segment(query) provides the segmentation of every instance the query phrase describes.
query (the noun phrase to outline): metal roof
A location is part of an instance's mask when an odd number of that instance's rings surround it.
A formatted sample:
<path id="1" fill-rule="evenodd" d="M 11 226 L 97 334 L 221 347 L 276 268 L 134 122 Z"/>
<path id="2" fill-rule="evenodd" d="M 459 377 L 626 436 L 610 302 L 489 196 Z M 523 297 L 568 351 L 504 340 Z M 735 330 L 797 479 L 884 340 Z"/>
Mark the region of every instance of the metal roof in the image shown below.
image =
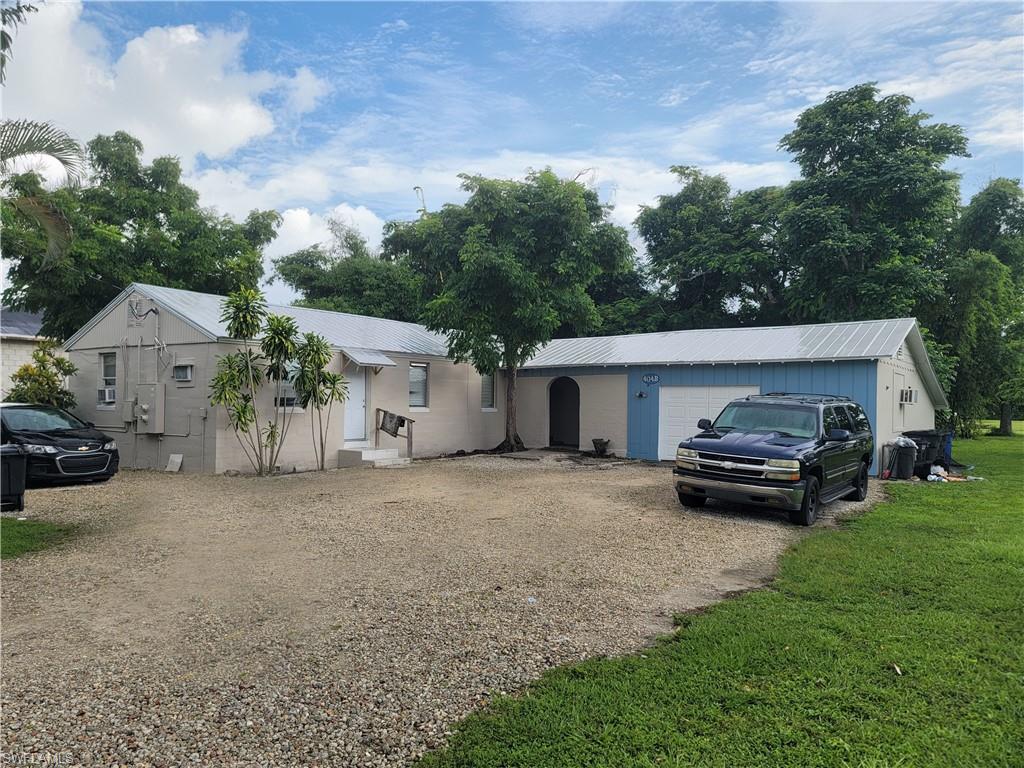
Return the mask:
<path id="1" fill-rule="evenodd" d="M 3 307 L 0 311 L 0 336 L 14 336 L 32 338 L 38 337 L 43 321 L 43 314 L 10 310 Z"/>
<path id="2" fill-rule="evenodd" d="M 293 317 L 302 333 L 312 332 L 323 336 L 333 347 L 343 350 L 361 351 L 361 356 L 375 366 L 394 364 L 381 352 L 388 352 L 443 357 L 447 356 L 446 338 L 417 324 L 338 312 L 280 305 L 268 305 L 269 312 Z M 159 305 L 214 340 L 227 338 L 227 328 L 220 318 L 225 297 L 216 295 L 152 285 L 133 283 L 109 304 L 108 308 L 120 303 L 124 297 L 136 291 L 156 301 Z M 68 350 L 107 311 L 102 311 L 64 344 Z"/>
<path id="3" fill-rule="evenodd" d="M 553 340 L 537 352 L 524 368 L 542 368 L 592 366 L 618 366 L 648 364 L 700 364 L 786 362 L 829 360 L 871 359 L 894 356 L 916 323 L 913 318 L 810 325 L 693 330 L 614 336 Z"/>

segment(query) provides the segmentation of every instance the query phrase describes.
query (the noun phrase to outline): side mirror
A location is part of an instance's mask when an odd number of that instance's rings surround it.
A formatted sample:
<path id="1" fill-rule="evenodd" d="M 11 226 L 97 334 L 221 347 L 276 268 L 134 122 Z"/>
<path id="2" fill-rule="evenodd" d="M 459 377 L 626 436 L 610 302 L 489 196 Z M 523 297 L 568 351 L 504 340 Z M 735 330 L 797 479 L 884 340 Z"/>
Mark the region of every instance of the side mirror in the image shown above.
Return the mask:
<path id="1" fill-rule="evenodd" d="M 847 442 L 850 438 L 851 434 L 848 430 L 840 429 L 830 429 L 826 436 L 826 440 L 829 442 Z"/>
<path id="2" fill-rule="evenodd" d="M 710 419 L 706 418 L 701 418 L 697 424 L 698 428 L 704 431 L 710 431 L 712 428 L 712 423 Z"/>

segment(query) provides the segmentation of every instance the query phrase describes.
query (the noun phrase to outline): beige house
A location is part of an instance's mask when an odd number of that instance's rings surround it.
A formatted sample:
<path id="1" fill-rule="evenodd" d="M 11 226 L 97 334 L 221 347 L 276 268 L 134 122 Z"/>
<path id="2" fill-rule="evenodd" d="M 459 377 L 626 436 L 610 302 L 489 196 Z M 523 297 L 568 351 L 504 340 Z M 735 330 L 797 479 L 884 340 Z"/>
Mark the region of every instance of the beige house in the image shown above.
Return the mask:
<path id="1" fill-rule="evenodd" d="M 39 334 L 43 319 L 41 314 L 8 310 L 4 307 L 0 312 L 0 368 L 2 375 L 0 382 L 0 393 L 5 399 L 12 386 L 11 375 L 23 365 L 32 361 L 32 354 L 44 337 Z"/>
<path id="2" fill-rule="evenodd" d="M 538 351 L 520 372 L 518 382 L 518 429 L 527 446 L 591 450 L 595 439 L 606 442 L 610 454 L 654 461 L 674 458 L 677 443 L 695 433 L 699 418 L 714 418 L 732 398 L 776 392 L 812 392 L 848 396 L 863 406 L 872 424 L 877 448 L 903 431 L 934 428 L 936 410 L 948 407 L 914 318 L 779 327 L 688 330 L 649 334 L 554 340 Z M 223 297 L 139 284 L 129 287 L 64 345 L 80 372 L 72 381 L 79 405 L 77 414 L 118 438 L 123 466 L 163 468 L 172 454 L 181 454 L 185 471 L 251 470 L 223 411 L 209 406 L 209 384 L 219 357 L 237 348 L 220 320 Z M 333 370 L 345 373 L 350 397 L 331 419 L 330 446 L 331 466 L 407 461 L 406 440 L 379 434 L 381 451 L 376 450 L 375 412 L 380 408 L 414 419 L 413 457 L 495 448 L 504 434 L 504 385 L 501 377 L 480 376 L 471 365 L 451 362 L 445 338 L 415 324 L 319 310 L 273 306 L 270 311 L 294 317 L 301 331 L 321 333 L 334 347 Z M 279 406 L 293 417 L 279 466 L 284 470 L 313 468 L 309 414 L 298 407 L 289 393 L 276 405 L 268 389 L 259 405 L 265 415 Z"/>
<path id="3" fill-rule="evenodd" d="M 252 471 L 223 410 L 209 405 L 209 384 L 220 356 L 237 350 L 220 319 L 223 297 L 156 286 L 132 284 L 64 344 L 69 358 L 80 369 L 70 384 L 78 400 L 77 414 L 117 439 L 123 467 L 164 468 L 172 454 L 182 455 L 182 470 L 198 472 Z M 420 457 L 492 448 L 501 442 L 504 432 L 504 393 L 500 377 L 481 376 L 472 366 L 449 361 L 444 337 L 410 323 L 295 307 L 271 306 L 269 311 L 294 317 L 301 331 L 321 333 L 335 349 L 330 369 L 346 375 L 349 399 L 333 408 L 329 433 L 328 466 L 344 466 L 362 462 L 392 463 L 406 458 L 407 440 L 380 433 L 380 451 L 374 450 L 376 408 L 414 418 L 413 455 Z M 310 469 L 315 466 L 310 427 L 311 414 L 298 407 L 290 390 L 277 404 L 268 386 L 259 405 L 264 415 L 279 407 L 292 419 L 279 462 L 282 471 Z"/>

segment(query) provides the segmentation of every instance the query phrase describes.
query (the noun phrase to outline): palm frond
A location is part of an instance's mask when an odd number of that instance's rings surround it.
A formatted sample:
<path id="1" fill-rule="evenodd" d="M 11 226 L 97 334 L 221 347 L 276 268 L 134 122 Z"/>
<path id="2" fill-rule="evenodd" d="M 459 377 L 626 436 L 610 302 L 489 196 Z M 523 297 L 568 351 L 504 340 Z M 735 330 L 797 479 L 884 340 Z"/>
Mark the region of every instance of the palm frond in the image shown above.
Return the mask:
<path id="1" fill-rule="evenodd" d="M 67 174 L 69 183 L 78 183 L 84 169 L 85 159 L 81 146 L 67 133 L 50 123 L 24 119 L 0 121 L 0 169 L 7 174 L 16 160 L 29 155 L 38 154 L 49 156 L 61 164 Z"/>
<path id="2" fill-rule="evenodd" d="M 5 202 L 11 205 L 25 216 L 40 226 L 46 235 L 47 239 L 47 250 L 41 269 L 46 269 L 65 252 L 70 243 L 72 232 L 70 224 L 62 213 L 55 207 L 46 201 L 37 197 L 26 196 L 8 198 Z"/>

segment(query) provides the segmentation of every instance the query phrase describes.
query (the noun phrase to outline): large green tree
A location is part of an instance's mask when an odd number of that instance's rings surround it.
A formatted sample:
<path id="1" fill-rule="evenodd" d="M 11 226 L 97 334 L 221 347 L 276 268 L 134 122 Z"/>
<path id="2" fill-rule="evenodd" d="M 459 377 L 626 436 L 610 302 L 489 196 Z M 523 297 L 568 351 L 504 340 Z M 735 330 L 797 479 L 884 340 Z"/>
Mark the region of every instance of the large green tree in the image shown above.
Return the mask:
<path id="1" fill-rule="evenodd" d="M 137 281 L 225 294 L 244 286 L 256 286 L 262 274 L 262 249 L 275 237 L 280 218 L 275 211 L 253 211 L 242 223 L 200 207 L 197 193 L 181 181 L 181 166 L 175 158 L 161 157 L 146 165 L 142 160 L 142 143 L 120 131 L 111 136 L 99 136 L 87 145 L 89 172 L 85 182 L 78 187 L 46 190 L 35 173 L 13 177 L 9 184 L 16 194 L 37 199 L 61 212 L 75 235 L 57 258 L 47 257 L 47 232 L 6 205 L 3 210 L 4 256 L 12 262 L 4 298 L 6 305 L 44 313 L 43 333 L 63 339 L 78 329 L 130 282 Z"/>
<path id="2" fill-rule="evenodd" d="M 676 194 L 660 196 L 655 206 L 642 208 L 635 225 L 646 243 L 651 272 L 663 291 L 661 328 L 670 329 L 719 326 L 740 323 L 778 323 L 787 317 L 787 291 L 796 266 L 780 245 L 780 221 L 789 204 L 784 188 L 766 187 L 733 195 L 724 177 L 708 175 L 692 167 L 673 167 L 682 187 Z"/>
<path id="3" fill-rule="evenodd" d="M 275 276 L 297 291 L 303 297 L 296 303 L 302 306 L 380 317 L 410 322 L 418 321 L 423 305 L 422 281 L 403 257 L 389 258 L 372 252 L 359 232 L 341 222 L 331 221 L 332 240 L 325 244 L 316 244 L 296 252 L 274 259 Z"/>
<path id="4" fill-rule="evenodd" d="M 560 180 L 551 170 L 530 173 L 524 181 L 492 179 L 467 175 L 461 177 L 468 199 L 463 205 L 446 205 L 438 212 L 426 212 L 417 220 L 390 226 L 384 245 L 386 253 L 407 257 L 424 279 L 430 300 L 425 306 L 423 320 L 428 327 L 446 334 L 452 358 L 473 363 L 480 372 L 504 371 L 506 384 L 506 428 L 501 450 L 517 450 L 523 447 L 516 425 L 516 381 L 519 368 L 565 324 L 583 333 L 599 323 L 599 314 L 586 288 L 600 272 L 616 272 L 633 255 L 626 231 L 607 220 L 608 209 L 600 204 L 596 192 L 575 180 Z"/>
<path id="5" fill-rule="evenodd" d="M 958 429 L 965 437 L 973 434 L 978 419 L 993 413 L 1000 414 L 1000 432 L 1011 434 L 1014 408 L 1022 405 L 1020 378 L 1024 365 L 1024 193 L 1018 181 L 1007 179 L 994 179 L 963 208 L 951 232 L 948 246 L 939 265 L 944 281 L 943 300 L 925 310 L 924 317 L 929 326 L 955 356 L 950 398 Z"/>
<path id="6" fill-rule="evenodd" d="M 823 103 L 802 112 L 793 131 L 782 138 L 780 146 L 794 154 L 802 175 L 787 190 L 793 204 L 782 218 L 786 250 L 801 262 L 789 293 L 790 316 L 797 321 L 840 321 L 912 315 L 918 307 L 940 297 L 941 277 L 930 268 L 958 208 L 958 175 L 942 167 L 951 156 L 967 156 L 966 140 L 960 126 L 926 122 L 931 115 L 911 109 L 914 100 L 904 95 L 879 96 L 879 89 L 869 82 L 828 96 Z"/>

